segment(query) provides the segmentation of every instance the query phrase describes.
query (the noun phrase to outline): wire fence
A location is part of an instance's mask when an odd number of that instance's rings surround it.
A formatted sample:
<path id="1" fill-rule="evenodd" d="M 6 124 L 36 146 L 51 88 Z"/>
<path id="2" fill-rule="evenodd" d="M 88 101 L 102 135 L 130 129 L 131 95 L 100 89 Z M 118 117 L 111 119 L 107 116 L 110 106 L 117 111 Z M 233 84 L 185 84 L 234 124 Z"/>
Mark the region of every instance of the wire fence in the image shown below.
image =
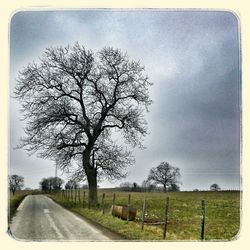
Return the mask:
<path id="1" fill-rule="evenodd" d="M 123 207 L 126 211 L 127 217 L 122 219 L 129 221 L 130 219 L 129 211 L 136 211 L 133 220 L 136 222 L 141 224 L 141 230 L 149 226 L 154 226 L 162 228 L 163 239 L 167 239 L 167 232 L 171 233 L 171 231 L 180 229 L 180 231 L 187 234 L 190 230 L 197 235 L 199 235 L 200 240 L 209 239 L 211 238 L 215 231 L 227 235 L 227 231 L 230 227 L 227 225 L 234 225 L 234 231 L 237 231 L 237 227 L 239 227 L 240 215 L 240 203 L 227 198 L 223 199 L 214 200 L 208 197 L 207 200 L 190 197 L 185 197 L 181 198 L 171 197 L 167 194 L 162 194 L 154 195 L 146 193 L 144 194 L 120 192 L 98 192 L 98 199 L 99 203 L 95 209 L 103 214 L 107 214 L 112 215 L 112 209 L 115 206 Z M 61 190 L 59 194 L 63 200 L 68 201 L 78 206 L 91 209 L 88 200 L 88 190 L 78 189 L 69 189 L 67 190 Z M 228 234 L 232 234 L 232 228 Z"/>

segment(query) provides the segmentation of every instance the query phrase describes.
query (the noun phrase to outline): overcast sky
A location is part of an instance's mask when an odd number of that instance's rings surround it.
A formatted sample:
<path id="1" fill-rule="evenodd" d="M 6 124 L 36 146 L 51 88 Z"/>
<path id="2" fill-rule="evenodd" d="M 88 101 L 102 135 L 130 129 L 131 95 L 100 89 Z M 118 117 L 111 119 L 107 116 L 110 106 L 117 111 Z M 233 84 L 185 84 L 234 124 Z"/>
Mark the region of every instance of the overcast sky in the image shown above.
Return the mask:
<path id="1" fill-rule="evenodd" d="M 88 49 L 97 51 L 105 46 L 112 46 L 127 52 L 131 59 L 140 60 L 145 67 L 147 75 L 154 84 L 151 88 L 150 95 L 153 102 L 149 112 L 146 116 L 150 133 L 145 140 L 146 150 L 135 149 L 134 153 L 136 161 L 135 165 L 129 169 L 129 176 L 122 181 L 136 182 L 140 184 L 148 175 L 150 169 L 157 166 L 161 161 L 167 161 L 172 165 L 180 168 L 182 185 L 181 190 L 208 189 L 211 184 L 216 183 L 224 189 L 235 189 L 240 187 L 240 113 L 239 24 L 237 19 L 232 13 L 226 12 L 204 11 L 99 11 L 87 11 L 65 11 L 21 12 L 15 14 L 12 19 L 10 27 L 10 95 L 13 95 L 13 91 L 19 71 L 30 62 L 37 61 L 47 47 L 72 44 L 77 41 Z M 35 155 L 29 157 L 23 149 L 13 150 L 23 132 L 26 123 L 21 121 L 20 107 L 16 100 L 10 97 L 10 129 L 9 170 L 11 174 L 19 174 L 24 176 L 26 187 L 37 188 L 40 180 L 44 177 L 55 176 L 55 162 L 39 159 Z M 101 187 L 119 186 L 121 181 L 110 183 L 105 181 L 100 183 Z"/>

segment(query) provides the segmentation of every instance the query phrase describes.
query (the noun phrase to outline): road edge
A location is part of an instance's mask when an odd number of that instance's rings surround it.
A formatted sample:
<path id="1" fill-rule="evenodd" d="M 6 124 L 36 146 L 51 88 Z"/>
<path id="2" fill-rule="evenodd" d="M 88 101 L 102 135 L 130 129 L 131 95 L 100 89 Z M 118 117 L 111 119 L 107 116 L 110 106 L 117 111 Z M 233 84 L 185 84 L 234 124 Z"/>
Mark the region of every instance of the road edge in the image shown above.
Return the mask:
<path id="1" fill-rule="evenodd" d="M 103 233 L 103 234 L 111 239 L 111 241 L 132 241 L 128 239 L 127 239 L 122 235 L 107 228 L 99 223 L 92 220 L 86 217 L 81 214 L 66 207 L 65 207 L 57 201 L 51 197 L 46 195 L 44 196 L 46 196 L 52 200 L 57 204 L 68 211 L 72 213 L 81 219 L 85 221 L 95 227 Z"/>

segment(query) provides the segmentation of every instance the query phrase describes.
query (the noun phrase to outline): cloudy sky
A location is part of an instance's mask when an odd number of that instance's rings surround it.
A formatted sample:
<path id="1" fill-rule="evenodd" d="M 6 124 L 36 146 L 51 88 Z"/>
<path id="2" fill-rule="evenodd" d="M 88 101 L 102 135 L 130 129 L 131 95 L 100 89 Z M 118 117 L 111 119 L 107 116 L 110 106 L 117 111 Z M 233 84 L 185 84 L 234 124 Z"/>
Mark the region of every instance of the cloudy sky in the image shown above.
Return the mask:
<path id="1" fill-rule="evenodd" d="M 203 189 L 208 189 L 211 184 L 218 183 L 223 189 L 234 189 L 240 187 L 240 91 L 239 24 L 237 18 L 230 12 L 200 11 L 103 11 L 87 10 L 81 11 L 18 12 L 12 17 L 10 28 L 10 95 L 13 95 L 13 91 L 19 71 L 30 62 L 37 61 L 46 47 L 72 44 L 77 41 L 88 49 L 97 51 L 105 46 L 112 46 L 127 52 L 131 59 L 140 60 L 145 66 L 146 72 L 153 83 L 150 92 L 151 98 L 154 102 L 146 116 L 150 133 L 145 140 L 146 150 L 135 149 L 134 153 L 136 161 L 135 165 L 129 169 L 129 175 L 124 181 L 136 182 L 140 184 L 148 175 L 150 168 L 157 166 L 161 161 L 167 161 L 172 165 L 180 168 L 181 172 L 182 190 Z M 21 121 L 20 107 L 17 101 L 10 97 L 10 127 L 9 172 L 24 175 L 26 187 L 37 188 L 41 178 L 55 175 L 55 162 L 40 159 L 33 155 L 29 157 L 23 149 L 14 150 L 26 124 Z M 105 181 L 100 183 L 101 187 L 119 186 L 120 182 L 110 183 Z"/>

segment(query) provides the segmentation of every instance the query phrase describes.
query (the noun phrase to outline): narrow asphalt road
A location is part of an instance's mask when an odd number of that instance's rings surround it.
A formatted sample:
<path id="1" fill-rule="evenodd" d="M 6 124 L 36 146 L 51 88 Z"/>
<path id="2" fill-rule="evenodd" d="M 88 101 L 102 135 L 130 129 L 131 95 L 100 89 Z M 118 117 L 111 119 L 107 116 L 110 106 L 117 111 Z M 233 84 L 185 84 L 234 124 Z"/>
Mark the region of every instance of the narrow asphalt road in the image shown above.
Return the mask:
<path id="1" fill-rule="evenodd" d="M 91 225 L 83 219 L 63 208 L 52 200 L 44 195 L 28 195 L 23 201 L 18 208 L 15 218 L 14 216 L 10 225 L 10 232 L 14 238 L 19 240 L 38 241 L 49 241 L 53 240 L 60 241 L 76 240 L 95 241 L 103 241 L 112 240 L 109 236 L 105 235 L 101 230 Z"/>

